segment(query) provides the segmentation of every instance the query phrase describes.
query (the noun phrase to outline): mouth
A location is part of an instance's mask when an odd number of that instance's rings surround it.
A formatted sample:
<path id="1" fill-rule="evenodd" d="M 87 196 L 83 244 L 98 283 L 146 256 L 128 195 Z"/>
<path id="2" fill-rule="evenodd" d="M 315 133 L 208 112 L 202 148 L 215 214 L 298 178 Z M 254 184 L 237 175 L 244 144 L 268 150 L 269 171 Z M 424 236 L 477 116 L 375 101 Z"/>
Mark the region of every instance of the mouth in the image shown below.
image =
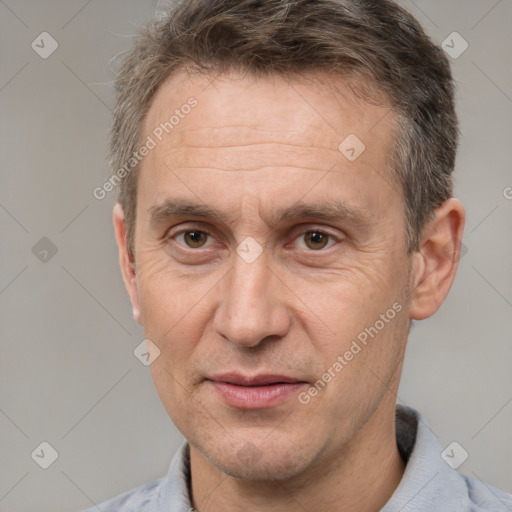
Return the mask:
<path id="1" fill-rule="evenodd" d="M 304 386 L 309 384 L 306 382 L 289 376 L 273 374 L 267 374 L 252 376 L 247 376 L 232 373 L 213 376 L 207 379 L 207 382 L 224 402 L 232 407 L 240 409 L 262 409 L 274 407 L 278 405 L 298 392 Z"/>

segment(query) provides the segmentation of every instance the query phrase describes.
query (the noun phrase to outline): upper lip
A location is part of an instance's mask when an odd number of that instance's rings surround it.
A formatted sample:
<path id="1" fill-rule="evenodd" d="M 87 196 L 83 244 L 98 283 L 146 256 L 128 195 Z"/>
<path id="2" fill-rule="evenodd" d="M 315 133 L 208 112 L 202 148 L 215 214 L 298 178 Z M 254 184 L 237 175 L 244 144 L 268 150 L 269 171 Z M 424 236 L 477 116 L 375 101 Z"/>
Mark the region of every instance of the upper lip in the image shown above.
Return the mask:
<path id="1" fill-rule="evenodd" d="M 235 373 L 227 373 L 225 374 L 220 374 L 209 377 L 208 380 L 244 386 L 252 386 L 267 385 L 281 383 L 292 383 L 305 382 L 298 379 L 285 375 L 275 374 L 261 374 L 253 376 L 248 376 Z"/>

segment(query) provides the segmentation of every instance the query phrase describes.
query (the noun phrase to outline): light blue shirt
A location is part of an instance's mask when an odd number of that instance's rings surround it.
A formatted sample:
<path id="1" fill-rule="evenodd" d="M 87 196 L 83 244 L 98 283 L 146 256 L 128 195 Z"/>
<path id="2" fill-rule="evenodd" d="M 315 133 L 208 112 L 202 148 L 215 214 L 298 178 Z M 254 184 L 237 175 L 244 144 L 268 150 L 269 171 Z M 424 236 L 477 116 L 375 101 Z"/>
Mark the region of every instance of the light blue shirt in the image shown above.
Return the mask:
<path id="1" fill-rule="evenodd" d="M 441 454 L 443 450 L 435 436 L 422 416 L 411 408 L 397 405 L 396 420 L 397 443 L 401 456 L 406 462 L 406 469 L 399 485 L 390 499 L 380 512 L 512 512 L 512 495 L 458 473 L 447 461 L 454 460 L 458 457 L 460 462 L 461 452 L 457 453 L 457 447 L 445 451 L 444 460 Z M 167 476 L 147 483 L 103 503 L 97 506 L 102 512 L 192 512 L 189 491 L 189 482 L 190 472 L 188 443 L 184 442 L 173 458 Z M 96 505 L 84 512 L 98 512 Z"/>

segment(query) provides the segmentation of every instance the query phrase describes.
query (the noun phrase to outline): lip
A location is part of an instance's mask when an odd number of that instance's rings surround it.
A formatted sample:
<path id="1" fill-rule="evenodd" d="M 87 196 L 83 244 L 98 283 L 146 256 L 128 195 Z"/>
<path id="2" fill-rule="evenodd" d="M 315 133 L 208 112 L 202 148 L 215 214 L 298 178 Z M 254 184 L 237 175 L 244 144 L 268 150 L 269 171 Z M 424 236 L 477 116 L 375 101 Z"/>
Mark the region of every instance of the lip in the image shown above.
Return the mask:
<path id="1" fill-rule="evenodd" d="M 207 381 L 227 404 L 235 408 L 248 409 L 263 409 L 277 406 L 291 396 L 297 393 L 299 389 L 308 383 L 291 377 L 283 375 L 271 374 L 263 374 L 255 376 L 246 376 L 239 374 L 232 373 L 219 375 L 208 378 Z"/>

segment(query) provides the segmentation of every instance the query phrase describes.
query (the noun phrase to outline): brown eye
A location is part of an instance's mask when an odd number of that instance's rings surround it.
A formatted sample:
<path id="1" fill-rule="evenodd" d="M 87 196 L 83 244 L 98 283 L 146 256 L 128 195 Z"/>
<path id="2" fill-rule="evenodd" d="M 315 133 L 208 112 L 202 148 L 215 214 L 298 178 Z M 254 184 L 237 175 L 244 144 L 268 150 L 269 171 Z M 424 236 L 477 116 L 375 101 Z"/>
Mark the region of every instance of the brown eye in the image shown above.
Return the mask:
<path id="1" fill-rule="evenodd" d="M 316 231 L 312 231 L 304 234 L 304 239 L 306 244 L 308 248 L 315 250 L 322 249 L 326 246 L 329 240 L 330 236 L 328 234 Z"/>
<path id="2" fill-rule="evenodd" d="M 209 235 L 207 233 L 200 231 L 186 231 L 179 234 L 178 236 L 183 236 L 183 239 L 186 245 L 191 248 L 199 248 L 203 247 L 206 243 L 207 239 Z"/>

